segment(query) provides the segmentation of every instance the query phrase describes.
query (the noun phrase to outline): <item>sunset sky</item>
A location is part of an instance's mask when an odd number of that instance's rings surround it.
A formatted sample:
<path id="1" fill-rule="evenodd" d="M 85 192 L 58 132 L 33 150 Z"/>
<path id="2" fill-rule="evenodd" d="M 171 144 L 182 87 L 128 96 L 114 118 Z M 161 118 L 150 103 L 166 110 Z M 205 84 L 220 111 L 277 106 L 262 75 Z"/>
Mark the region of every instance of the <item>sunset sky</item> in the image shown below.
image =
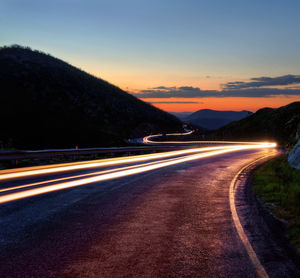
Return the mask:
<path id="1" fill-rule="evenodd" d="M 0 45 L 20 44 L 48 53 L 112 83 L 154 105 L 168 111 L 194 111 L 205 108 L 224 110 L 256 110 L 263 107 L 278 107 L 294 101 L 300 101 L 300 17 L 300 0 L 162 0 L 44 0 L 0 0 Z"/>

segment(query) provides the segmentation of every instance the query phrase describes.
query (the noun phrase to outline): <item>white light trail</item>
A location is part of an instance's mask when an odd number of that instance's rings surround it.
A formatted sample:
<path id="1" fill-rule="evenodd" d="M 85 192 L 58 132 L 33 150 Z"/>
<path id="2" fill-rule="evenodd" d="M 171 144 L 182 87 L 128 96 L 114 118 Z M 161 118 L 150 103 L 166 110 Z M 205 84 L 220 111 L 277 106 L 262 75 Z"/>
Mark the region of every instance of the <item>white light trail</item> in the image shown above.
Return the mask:
<path id="1" fill-rule="evenodd" d="M 96 160 L 88 161 L 78 163 L 68 163 L 56 165 L 49 166 L 46 168 L 43 166 L 16 169 L 9 171 L 5 170 L 0 172 L 0 181 L 2 181 L 19 178 L 28 177 L 39 175 L 51 174 L 70 171 L 89 169 L 101 167 L 116 166 L 116 165 L 132 163 L 147 161 L 181 155 L 193 153 L 209 151 L 227 148 L 231 148 L 231 146 L 219 146 L 217 147 L 205 147 L 189 149 L 177 151 L 162 152 L 162 153 L 133 156 L 122 157 L 109 159 Z"/>
<path id="2" fill-rule="evenodd" d="M 38 185 L 49 184 L 56 182 L 67 180 L 74 180 L 74 179 L 86 177 L 91 176 L 95 176 L 103 174 L 115 172 L 117 171 L 130 169 L 137 168 L 141 166 L 140 164 L 136 165 L 119 168 L 115 168 L 107 170 L 102 171 L 98 171 L 90 173 L 77 175 L 73 175 L 66 177 L 54 179 L 51 179 L 43 181 L 37 182 L 21 185 L 9 187 L 1 189 L 0 190 L 0 195 L 2 191 L 3 192 L 19 190 L 19 189 L 38 186 Z M 141 164 L 144 166 L 152 165 L 163 162 L 161 160 L 159 161 L 152 162 Z M 173 159 L 163 160 L 166 161 L 170 161 L 175 159 L 176 158 L 171 158 Z"/>
<path id="3" fill-rule="evenodd" d="M 251 145 L 255 144 L 260 145 L 269 144 L 273 144 L 275 143 L 263 142 L 249 142 L 243 141 L 245 142 L 233 141 L 152 141 L 151 139 L 163 136 L 162 134 L 157 134 L 155 135 L 150 135 L 143 138 L 143 143 L 146 144 L 203 144 L 222 144 L 247 145 Z M 194 132 L 193 130 L 185 133 L 180 133 L 166 134 L 166 136 L 186 136 L 191 134 Z"/>
<path id="4" fill-rule="evenodd" d="M 134 166 L 125 167 L 117 169 L 113 172 L 109 172 L 100 174 L 92 177 L 85 178 L 44 186 L 37 188 L 22 191 L 0 196 L 0 204 L 29 197 L 47 193 L 56 191 L 80 186 L 92 183 L 97 182 L 124 177 L 145 172 L 169 166 L 202 158 L 209 157 L 231 152 L 243 150 L 255 149 L 268 148 L 272 148 L 277 145 L 273 143 L 263 143 L 259 145 L 239 145 L 228 147 L 224 147 L 220 149 L 207 151 L 208 152 L 187 155 L 183 157 L 179 157 L 171 159 L 166 159 L 159 162 L 149 163 Z"/>

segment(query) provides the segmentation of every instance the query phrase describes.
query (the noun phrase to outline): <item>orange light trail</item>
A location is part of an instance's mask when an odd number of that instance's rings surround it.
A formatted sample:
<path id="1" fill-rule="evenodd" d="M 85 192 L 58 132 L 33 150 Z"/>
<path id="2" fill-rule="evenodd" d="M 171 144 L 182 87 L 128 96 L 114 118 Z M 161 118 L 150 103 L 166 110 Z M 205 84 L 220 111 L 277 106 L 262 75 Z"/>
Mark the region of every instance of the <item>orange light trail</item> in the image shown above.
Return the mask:
<path id="1" fill-rule="evenodd" d="M 46 168 L 43 166 L 31 167 L 28 169 L 21 169 L 15 170 L 11 172 L 5 170 L 0 172 L 0 181 L 25 177 L 29 177 L 39 175 L 50 174 L 62 172 L 80 170 L 96 168 L 100 167 L 113 166 L 124 164 L 146 161 L 181 155 L 199 152 L 209 151 L 223 148 L 225 147 L 206 147 L 189 149 L 185 150 L 165 152 L 155 154 L 151 154 L 135 156 L 130 156 L 118 158 L 97 160 L 92 161 L 88 161 L 80 163 L 71 163 L 61 164 L 53 166 Z"/>
<path id="2" fill-rule="evenodd" d="M 96 176 L 69 181 L 27 190 L 22 191 L 0 196 L 0 204 L 25 198 L 43 194 L 65 189 L 72 188 L 88 184 L 129 176 L 173 165 L 194 160 L 218 155 L 236 151 L 267 148 L 272 148 L 277 145 L 274 143 L 260 143 L 262 144 L 242 145 L 228 146 L 209 148 L 202 148 L 200 153 L 194 154 L 190 154 L 185 156 L 171 159 L 166 159 L 161 161 L 150 163 L 146 163 L 139 165 L 132 166 L 116 169 L 112 172 L 103 172 L 99 174 L 95 173 Z M 185 150 L 191 153 L 192 153 L 192 150 Z M 207 149 L 206 153 L 203 149 Z M 130 158 L 126 158 L 126 159 L 130 160 Z"/>
<path id="3" fill-rule="evenodd" d="M 115 169 L 111 169 L 107 170 L 94 172 L 90 173 L 77 175 L 54 179 L 52 179 L 44 181 L 32 183 L 11 187 L 0 189 L 0 193 L 3 192 L 12 191 L 24 188 L 33 187 L 39 185 L 48 184 L 60 181 L 66 180 L 70 180 L 78 178 L 86 177 L 90 176 L 94 176 L 103 174 L 110 173 L 122 170 L 132 169 L 135 168 L 140 167 L 140 165 L 132 165 L 134 166 L 129 166 Z M 143 166 L 156 164 L 162 162 L 160 161 L 154 161 L 156 162 L 151 162 L 144 164 L 143 165 Z M 173 159 L 169 159 L 168 161 L 174 160 L 174 157 Z"/>

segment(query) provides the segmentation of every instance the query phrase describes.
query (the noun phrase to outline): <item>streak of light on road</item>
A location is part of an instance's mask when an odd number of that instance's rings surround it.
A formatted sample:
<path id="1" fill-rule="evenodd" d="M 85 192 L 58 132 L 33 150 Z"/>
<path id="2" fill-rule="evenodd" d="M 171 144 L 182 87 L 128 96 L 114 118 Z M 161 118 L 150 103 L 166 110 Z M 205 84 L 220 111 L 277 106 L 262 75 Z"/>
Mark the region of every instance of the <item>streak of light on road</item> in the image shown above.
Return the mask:
<path id="1" fill-rule="evenodd" d="M 68 163 L 56 165 L 49 166 L 45 168 L 45 166 L 41 166 L 25 168 L 15 169 L 10 171 L 8 170 L 0 171 L 0 181 L 19 178 L 30 177 L 38 175 L 50 174 L 69 171 L 89 169 L 101 167 L 114 166 L 122 164 L 134 163 L 139 162 L 148 161 L 170 157 L 200 152 L 210 151 L 215 150 L 227 148 L 229 149 L 233 146 L 220 146 L 216 147 L 209 147 L 195 148 L 177 151 L 164 152 L 160 153 L 151 154 L 135 156 L 131 156 L 115 158 L 98 160 L 87 161 L 78 163 Z M 267 143 L 261 145 L 263 148 Z"/>
<path id="2" fill-rule="evenodd" d="M 43 181 L 26 184 L 15 186 L 0 189 L 0 195 L 2 191 L 3 192 L 19 190 L 19 189 L 38 186 L 38 185 L 49 184 L 56 182 L 67 180 L 71 180 L 90 176 L 96 176 L 98 175 L 110 173 L 122 170 L 126 170 L 136 168 L 142 166 L 139 164 L 137 165 L 130 166 L 119 168 L 115 168 L 107 170 L 102 171 L 98 171 L 90 173 L 77 175 L 71 175 L 66 177 L 60 178 L 51 179 Z M 161 163 L 161 159 L 160 161 L 156 161 L 142 164 L 144 166 L 152 165 L 156 164 Z M 175 159 L 176 158 L 171 158 L 173 159 L 163 160 L 166 161 L 170 161 Z"/>
<path id="3" fill-rule="evenodd" d="M 204 151 L 202 150 L 206 148 L 198 148 L 197 154 L 190 154 L 180 151 L 183 156 L 171 159 L 161 159 L 160 161 L 153 163 L 146 163 L 127 168 L 128 167 L 117 168 L 112 172 L 101 173 L 95 176 L 82 178 L 75 180 L 53 184 L 31 189 L 0 196 L 0 204 L 42 194 L 64 189 L 76 187 L 97 182 L 113 179 L 124 177 L 149 171 L 173 165 L 194 160 L 218 155 L 231 152 L 244 150 L 257 149 L 272 148 L 277 145 L 274 143 L 261 143 L 259 144 L 243 145 L 225 146 L 221 147 L 209 148 Z M 65 171 L 59 168 L 69 168 L 65 167 L 45 169 L 42 170 L 52 170 L 52 172 L 59 171 L 57 172 Z M 139 157 L 128 157 L 122 159 L 128 161 L 124 163 L 127 163 L 132 159 L 136 159 Z M 29 173 L 25 172 L 14 173 L 19 175 Z M 109 165 L 115 165 L 120 164 L 120 160 L 115 162 L 117 163 Z M 188 153 L 193 153 L 190 149 L 185 151 L 191 151 Z M 164 155 L 162 154 L 152 154 L 155 155 Z M 137 160 L 140 162 L 145 160 Z M 90 166 L 88 164 L 83 166 Z M 105 159 L 104 161 L 101 163 L 105 163 Z"/>
<path id="4" fill-rule="evenodd" d="M 242 145 L 254 145 L 252 144 L 263 145 L 269 142 L 252 142 L 226 141 L 153 141 L 154 138 L 162 137 L 164 135 L 162 134 L 156 134 L 154 135 L 150 135 L 143 138 L 143 143 L 146 144 L 200 144 L 204 145 L 207 144 L 222 144 L 229 145 L 227 144 Z M 191 134 L 195 131 L 193 130 L 189 131 L 185 132 L 187 133 L 179 133 L 165 134 L 165 136 L 186 136 Z"/>
<path id="5" fill-rule="evenodd" d="M 160 134 L 156 134 L 158 135 L 153 135 L 147 136 L 143 138 L 143 143 L 146 144 L 203 144 L 201 145 L 210 144 L 221 144 L 226 145 L 230 144 L 239 145 L 250 145 L 248 144 L 254 145 L 252 144 L 263 145 L 269 143 L 267 142 L 259 142 L 233 141 L 154 141 L 151 139 L 163 136 Z M 183 135 L 189 135 L 187 134 L 180 134 Z"/>

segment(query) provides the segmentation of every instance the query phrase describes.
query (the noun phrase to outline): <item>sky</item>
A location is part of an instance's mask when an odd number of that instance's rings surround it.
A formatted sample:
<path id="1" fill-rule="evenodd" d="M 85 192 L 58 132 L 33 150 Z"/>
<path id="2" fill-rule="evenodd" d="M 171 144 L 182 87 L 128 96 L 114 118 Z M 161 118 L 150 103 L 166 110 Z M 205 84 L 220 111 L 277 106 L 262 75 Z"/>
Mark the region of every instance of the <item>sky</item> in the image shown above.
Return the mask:
<path id="1" fill-rule="evenodd" d="M 265 106 L 278 107 L 294 101 L 300 101 L 300 16 L 300 0 L 123 0 L 0 0 L 0 45 L 20 44 L 48 53 L 109 82 L 162 109 L 173 112 L 194 111 L 205 108 L 221 110 L 247 110 L 254 111 Z"/>

